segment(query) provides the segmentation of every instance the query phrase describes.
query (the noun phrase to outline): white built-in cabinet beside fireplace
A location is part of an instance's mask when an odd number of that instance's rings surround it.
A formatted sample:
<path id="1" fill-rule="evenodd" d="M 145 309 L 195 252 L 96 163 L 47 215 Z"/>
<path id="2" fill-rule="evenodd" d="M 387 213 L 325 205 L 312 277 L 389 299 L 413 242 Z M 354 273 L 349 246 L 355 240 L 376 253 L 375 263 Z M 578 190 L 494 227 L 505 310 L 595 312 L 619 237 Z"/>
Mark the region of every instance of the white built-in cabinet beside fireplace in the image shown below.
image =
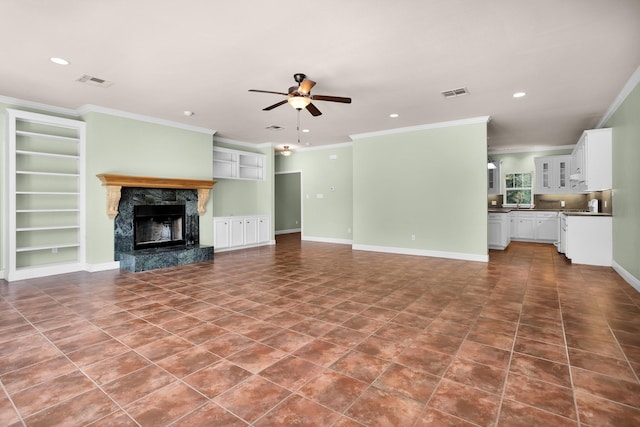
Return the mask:
<path id="1" fill-rule="evenodd" d="M 214 248 L 215 252 L 271 244 L 271 238 L 270 215 L 250 215 L 246 216 L 213 217 L 214 241 Z"/>
<path id="2" fill-rule="evenodd" d="M 219 147 L 213 147 L 213 163 L 212 174 L 213 178 L 239 179 L 244 180 L 264 180 L 264 175 L 265 155 L 263 154 L 249 152 Z"/>
<path id="3" fill-rule="evenodd" d="M 7 209 L 5 248 L 5 277 L 9 281 L 38 277 L 81 270 L 85 269 L 85 221 L 84 217 L 85 183 L 85 122 L 11 109 L 6 109 L 7 156 L 5 160 L 6 167 Z"/>

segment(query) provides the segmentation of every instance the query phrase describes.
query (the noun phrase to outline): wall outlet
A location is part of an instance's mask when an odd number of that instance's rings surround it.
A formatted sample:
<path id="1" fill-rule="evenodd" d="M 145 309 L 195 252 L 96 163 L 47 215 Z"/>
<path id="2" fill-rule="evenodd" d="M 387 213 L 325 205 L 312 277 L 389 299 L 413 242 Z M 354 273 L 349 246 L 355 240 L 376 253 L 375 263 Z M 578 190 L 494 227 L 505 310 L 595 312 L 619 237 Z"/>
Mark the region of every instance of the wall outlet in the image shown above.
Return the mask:
<path id="1" fill-rule="evenodd" d="M 299 221 L 297 220 L 296 219 L 295 224 L 298 225 Z"/>
<path id="2" fill-rule="evenodd" d="M 492 199 L 491 204 L 492 206 L 496 206 L 497 205 L 497 201 L 493 200 Z"/>
<path id="3" fill-rule="evenodd" d="M 323 197 L 324 197 L 322 193 L 318 193 L 316 196 L 317 199 L 323 199 Z"/>
<path id="4" fill-rule="evenodd" d="M 351 228 L 348 228 L 348 232 L 350 235 L 352 231 Z"/>
<path id="5" fill-rule="evenodd" d="M 561 201 L 560 202 L 561 207 L 563 207 L 564 209 L 565 205 L 565 201 L 563 200 Z"/>
<path id="6" fill-rule="evenodd" d="M 329 154 L 329 159 L 332 160 L 336 160 L 338 156 L 335 154 L 331 154 L 330 156 Z"/>
<path id="7" fill-rule="evenodd" d="M 58 253 L 58 248 L 53 248 L 52 247 L 51 252 L 55 254 L 56 253 Z"/>
<path id="8" fill-rule="evenodd" d="M 607 202 L 605 199 L 604 204 L 604 208 L 607 208 Z"/>
<path id="9" fill-rule="evenodd" d="M 414 241 L 416 240 L 416 236 L 412 234 L 411 236 L 411 240 Z"/>

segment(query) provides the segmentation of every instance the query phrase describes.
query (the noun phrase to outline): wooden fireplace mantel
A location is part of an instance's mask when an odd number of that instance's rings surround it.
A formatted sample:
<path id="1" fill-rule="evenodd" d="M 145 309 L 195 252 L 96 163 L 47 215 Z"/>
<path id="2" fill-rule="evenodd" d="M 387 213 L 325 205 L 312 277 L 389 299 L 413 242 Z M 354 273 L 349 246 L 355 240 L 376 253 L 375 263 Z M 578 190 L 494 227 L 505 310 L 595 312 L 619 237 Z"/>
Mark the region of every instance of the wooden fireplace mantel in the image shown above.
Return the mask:
<path id="1" fill-rule="evenodd" d="M 112 220 L 118 213 L 118 205 L 120 200 L 122 187 L 159 188 L 184 189 L 196 189 L 198 196 L 198 211 L 199 215 L 205 214 L 205 207 L 209 197 L 209 193 L 216 181 L 210 180 L 201 180 L 177 178 L 165 178 L 134 176 L 114 174 L 99 174 L 96 175 L 107 189 L 107 215 Z"/>

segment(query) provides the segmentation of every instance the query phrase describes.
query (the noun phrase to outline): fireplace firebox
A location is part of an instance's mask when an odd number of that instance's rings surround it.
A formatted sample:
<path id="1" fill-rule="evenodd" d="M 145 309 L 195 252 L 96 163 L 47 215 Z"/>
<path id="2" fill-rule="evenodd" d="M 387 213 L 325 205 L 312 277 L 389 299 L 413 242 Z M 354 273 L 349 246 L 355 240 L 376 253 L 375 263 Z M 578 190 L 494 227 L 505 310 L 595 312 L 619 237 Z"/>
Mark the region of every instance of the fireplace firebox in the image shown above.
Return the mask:
<path id="1" fill-rule="evenodd" d="M 162 247 L 182 245 L 186 245 L 185 232 L 185 205 L 138 205 L 134 207 L 134 222 L 133 226 L 134 250 L 158 247 Z"/>

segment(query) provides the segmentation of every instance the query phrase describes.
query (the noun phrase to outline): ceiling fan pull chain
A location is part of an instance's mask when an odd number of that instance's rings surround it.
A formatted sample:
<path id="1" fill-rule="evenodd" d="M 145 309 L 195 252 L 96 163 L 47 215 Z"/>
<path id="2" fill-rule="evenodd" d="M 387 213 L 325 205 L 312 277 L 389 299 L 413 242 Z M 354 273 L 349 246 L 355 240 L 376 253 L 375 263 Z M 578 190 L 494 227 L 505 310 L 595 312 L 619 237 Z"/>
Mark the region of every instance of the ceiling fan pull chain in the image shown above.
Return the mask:
<path id="1" fill-rule="evenodd" d="M 297 112 L 297 141 L 299 145 L 300 143 L 300 109 L 298 109 Z"/>

